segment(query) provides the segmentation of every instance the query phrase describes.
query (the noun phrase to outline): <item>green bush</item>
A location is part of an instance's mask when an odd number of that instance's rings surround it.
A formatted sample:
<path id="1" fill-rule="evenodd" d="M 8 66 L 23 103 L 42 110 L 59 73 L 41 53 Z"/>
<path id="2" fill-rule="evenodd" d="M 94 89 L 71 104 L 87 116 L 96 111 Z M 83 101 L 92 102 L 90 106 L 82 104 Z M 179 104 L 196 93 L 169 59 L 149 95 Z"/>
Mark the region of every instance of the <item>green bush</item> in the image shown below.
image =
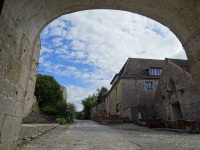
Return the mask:
<path id="1" fill-rule="evenodd" d="M 56 80 L 55 80 L 53 76 L 43 75 L 39 74 L 38 73 L 35 87 L 35 91 L 34 94 L 36 97 L 36 99 L 40 108 L 45 107 L 50 105 L 53 106 L 59 101 L 62 101 L 63 99 L 63 94 L 60 88 L 60 86 Z"/>
<path id="2" fill-rule="evenodd" d="M 66 113 L 66 117 L 67 121 L 71 123 L 72 122 L 74 122 L 75 114 L 76 110 L 76 106 L 72 103 L 67 103 Z"/>
<path id="3" fill-rule="evenodd" d="M 56 102 L 55 107 L 56 111 L 56 115 L 66 116 L 66 113 L 67 105 L 66 101 L 63 100 L 61 101 Z"/>
<path id="4" fill-rule="evenodd" d="M 41 110 L 42 112 L 46 114 L 55 115 L 60 116 L 57 118 L 62 118 L 61 120 L 63 121 L 63 117 L 66 121 L 67 123 L 71 123 L 74 122 L 75 114 L 76 110 L 76 106 L 75 105 L 71 103 L 67 103 L 64 101 L 58 101 L 54 106 L 48 105 L 42 107 Z M 64 124 L 65 122 L 65 121 L 63 122 Z"/>
<path id="5" fill-rule="evenodd" d="M 46 105 L 42 107 L 41 106 L 41 111 L 47 114 L 58 115 L 65 116 L 66 114 L 67 103 L 64 101 L 59 101 L 54 104 L 56 105 L 51 106 L 53 105 Z"/>
<path id="6" fill-rule="evenodd" d="M 67 123 L 67 119 L 63 117 L 59 117 L 55 119 L 55 122 L 62 124 L 63 124 Z"/>
<path id="7" fill-rule="evenodd" d="M 47 105 L 42 107 L 41 106 L 41 111 L 46 114 L 55 115 L 57 115 L 57 111 L 55 107 L 56 106 Z"/>
<path id="8" fill-rule="evenodd" d="M 35 102 L 32 107 L 32 110 L 30 111 L 34 112 L 38 112 L 39 109 L 38 104 L 39 103 Z"/>
<path id="9" fill-rule="evenodd" d="M 57 117 L 55 120 L 55 122 L 62 124 L 71 123 L 73 123 L 75 121 L 73 120 L 68 116 L 69 117 L 65 117 L 59 116 L 61 117 Z"/>

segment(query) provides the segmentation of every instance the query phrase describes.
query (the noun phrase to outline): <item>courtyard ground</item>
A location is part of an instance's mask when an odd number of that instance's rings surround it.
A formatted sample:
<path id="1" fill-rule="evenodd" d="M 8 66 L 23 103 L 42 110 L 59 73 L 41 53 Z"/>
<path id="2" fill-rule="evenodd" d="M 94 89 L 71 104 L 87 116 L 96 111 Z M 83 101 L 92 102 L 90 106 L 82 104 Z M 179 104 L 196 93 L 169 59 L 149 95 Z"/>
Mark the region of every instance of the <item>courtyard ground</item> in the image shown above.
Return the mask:
<path id="1" fill-rule="evenodd" d="M 74 124 L 60 125 L 53 125 L 53 128 L 44 134 L 41 135 L 27 143 L 17 149 L 26 150 L 200 150 L 200 134 L 191 134 L 184 132 L 179 132 L 165 131 L 143 127 L 132 124 L 106 125 L 101 125 L 93 121 L 87 120 L 76 120 Z M 23 127 L 24 133 L 20 136 L 24 136 L 26 127 Z M 30 127 L 32 125 L 25 125 Z"/>

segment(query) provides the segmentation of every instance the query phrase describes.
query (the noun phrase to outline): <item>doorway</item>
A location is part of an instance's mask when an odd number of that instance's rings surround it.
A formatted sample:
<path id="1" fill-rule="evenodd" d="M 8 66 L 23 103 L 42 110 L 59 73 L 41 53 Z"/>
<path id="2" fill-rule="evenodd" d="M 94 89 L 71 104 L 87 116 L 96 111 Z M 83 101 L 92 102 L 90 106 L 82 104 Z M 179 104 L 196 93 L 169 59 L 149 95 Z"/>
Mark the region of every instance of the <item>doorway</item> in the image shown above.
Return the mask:
<path id="1" fill-rule="evenodd" d="M 180 108 L 180 103 L 178 102 L 176 103 L 171 104 L 172 112 L 172 116 L 174 121 L 178 120 L 183 119 L 182 115 L 181 106 Z"/>

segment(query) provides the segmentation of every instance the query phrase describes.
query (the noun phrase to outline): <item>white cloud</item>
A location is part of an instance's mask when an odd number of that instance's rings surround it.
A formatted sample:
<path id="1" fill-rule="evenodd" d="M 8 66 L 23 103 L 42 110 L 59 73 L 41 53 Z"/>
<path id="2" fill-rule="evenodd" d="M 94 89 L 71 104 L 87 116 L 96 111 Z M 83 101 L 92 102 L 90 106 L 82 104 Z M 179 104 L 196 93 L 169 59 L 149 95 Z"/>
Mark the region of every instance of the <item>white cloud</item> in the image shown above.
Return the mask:
<path id="1" fill-rule="evenodd" d="M 73 103 L 75 103 L 79 112 L 80 111 L 84 108 L 83 107 L 81 103 L 81 99 L 82 100 L 90 95 L 92 95 L 94 91 L 95 90 L 93 90 L 86 88 L 79 87 L 79 86 L 78 86 L 71 85 L 67 86 L 67 93 L 68 91 L 67 97 L 67 101 Z"/>
<path id="2" fill-rule="evenodd" d="M 63 44 L 62 40 L 64 39 L 60 37 L 56 38 L 55 37 L 52 41 L 53 43 L 52 44 L 56 47 L 64 45 Z"/>
<path id="3" fill-rule="evenodd" d="M 45 53 L 52 53 L 53 51 L 53 50 L 43 46 L 41 48 L 40 55 L 44 54 Z"/>
<path id="4" fill-rule="evenodd" d="M 187 58 L 179 41 L 169 29 L 154 21 L 142 16 L 124 11 L 104 10 L 92 10 L 88 11 L 84 11 L 70 14 L 61 17 L 51 23 L 44 30 L 41 35 L 42 40 L 47 40 L 49 35 L 51 43 L 44 42 L 46 46 L 42 48 L 42 54 L 39 61 L 46 67 L 46 71 L 57 75 L 70 77 L 85 83 L 88 83 L 94 88 L 103 86 L 110 87 L 109 83 L 114 75 L 120 70 L 128 58 L 128 57 L 139 58 L 162 59 L 166 57 L 171 58 L 178 58 L 182 59 Z M 53 52 L 55 56 L 54 60 L 59 59 L 59 63 L 52 60 L 49 63 L 48 59 Z M 81 89 L 81 87 L 73 87 L 71 84 L 69 88 L 73 89 L 77 88 L 81 92 L 89 89 Z M 71 94 L 74 94 L 72 90 L 68 90 L 69 99 L 71 99 Z M 89 68 L 82 66 L 80 68 L 80 64 L 90 65 Z M 82 97 L 81 94 L 77 93 L 77 97 Z"/>

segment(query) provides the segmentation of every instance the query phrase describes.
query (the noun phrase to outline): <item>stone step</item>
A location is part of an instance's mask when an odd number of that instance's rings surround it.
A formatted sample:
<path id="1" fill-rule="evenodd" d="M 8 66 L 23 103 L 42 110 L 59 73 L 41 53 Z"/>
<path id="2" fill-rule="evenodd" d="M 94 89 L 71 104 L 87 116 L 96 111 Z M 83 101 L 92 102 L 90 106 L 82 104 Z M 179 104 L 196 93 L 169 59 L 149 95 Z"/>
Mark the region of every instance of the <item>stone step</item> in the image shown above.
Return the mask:
<path id="1" fill-rule="evenodd" d="M 30 113 L 28 116 L 24 117 L 22 123 L 54 123 L 54 120 L 55 116 L 43 114 L 42 112 L 32 112 L 34 113 Z"/>

